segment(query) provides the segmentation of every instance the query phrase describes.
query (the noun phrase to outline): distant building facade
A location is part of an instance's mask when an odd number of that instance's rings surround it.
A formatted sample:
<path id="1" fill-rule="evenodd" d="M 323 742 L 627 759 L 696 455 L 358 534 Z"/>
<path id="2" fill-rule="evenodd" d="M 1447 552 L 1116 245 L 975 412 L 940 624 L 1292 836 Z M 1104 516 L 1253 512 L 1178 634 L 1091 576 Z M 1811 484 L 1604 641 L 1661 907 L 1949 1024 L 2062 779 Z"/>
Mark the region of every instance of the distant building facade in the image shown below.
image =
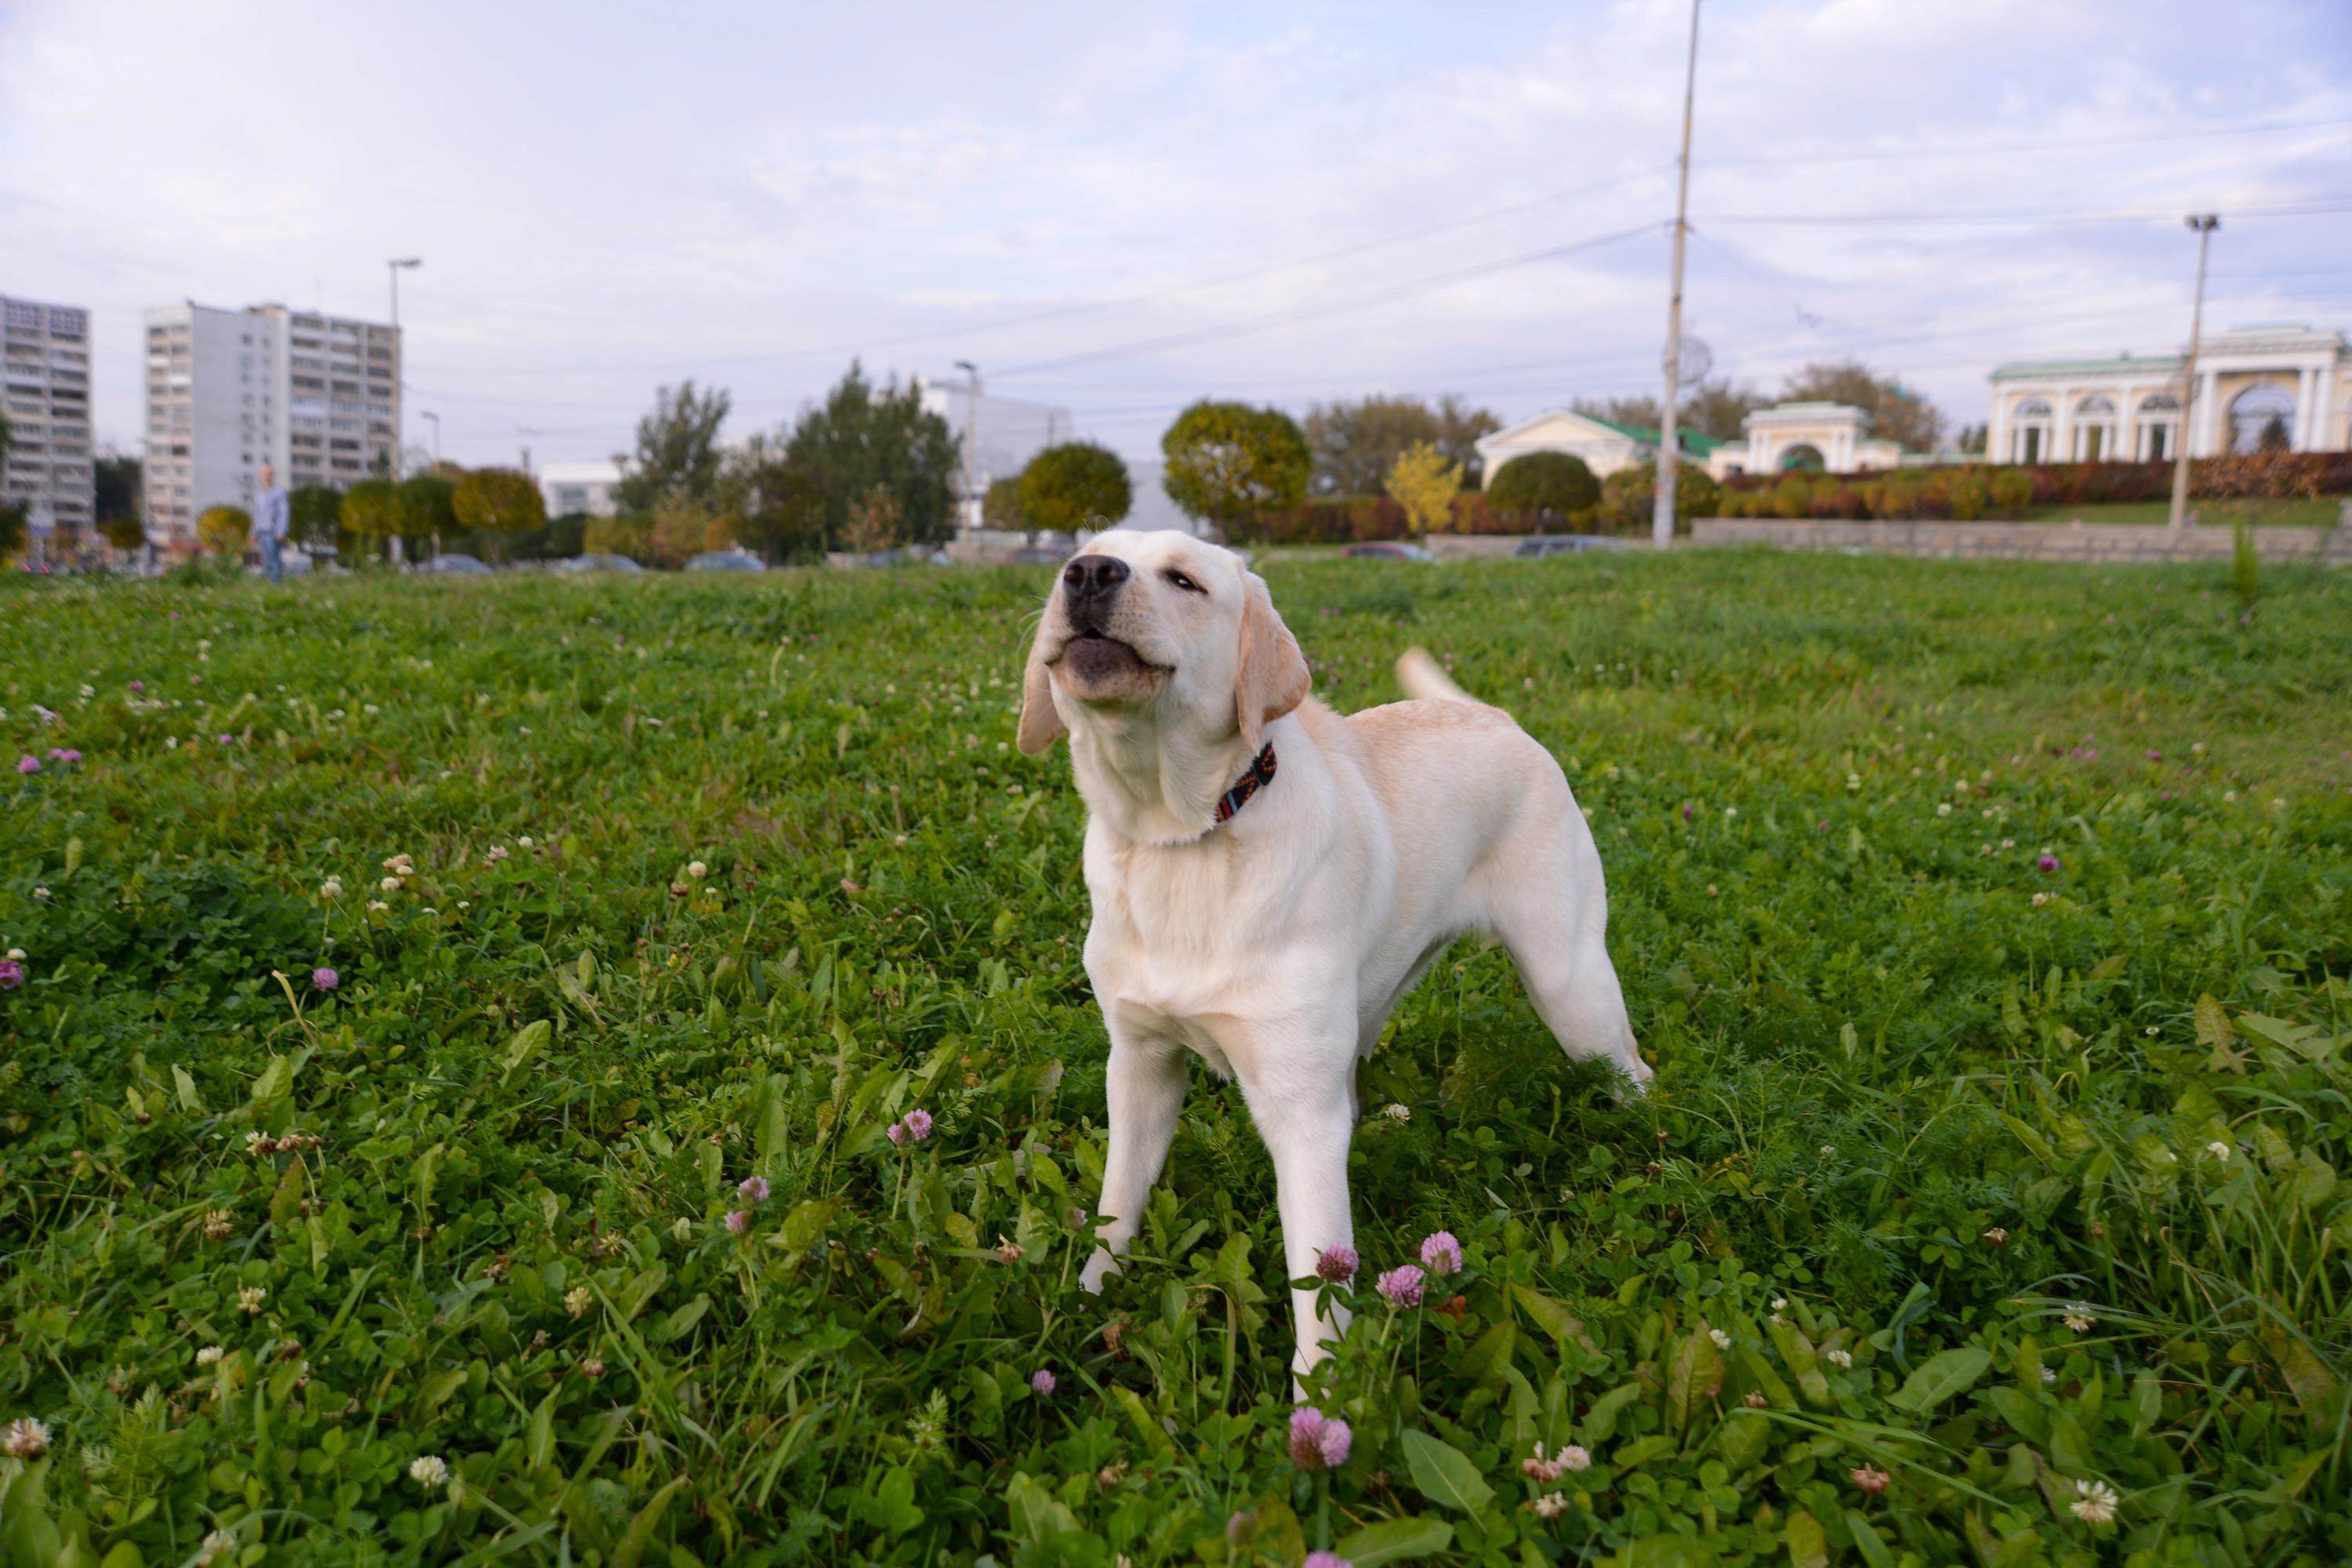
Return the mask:
<path id="1" fill-rule="evenodd" d="M 1663 437 L 1658 429 L 1626 425 L 1559 407 L 1553 407 L 1480 438 L 1475 443 L 1486 481 L 1490 484 L 1505 464 L 1517 457 L 1541 451 L 1559 451 L 1580 458 L 1597 478 L 1604 478 L 1626 467 L 1654 460 Z M 1686 459 L 1715 472 L 1719 455 L 1733 445 L 1694 430 L 1678 430 L 1676 445 Z"/>
<path id="2" fill-rule="evenodd" d="M 90 395 L 90 326 L 87 310 L 0 296 L 0 411 L 6 415 L 11 437 L 4 471 L 0 469 L 0 501 L 25 507 L 37 553 L 58 531 L 88 540 L 94 523 L 95 496 Z"/>
<path id="3" fill-rule="evenodd" d="M 609 518 L 618 511 L 614 490 L 624 476 L 619 466 L 609 459 L 545 464 L 537 474 L 546 514 L 551 518 L 578 514 Z"/>
<path id="4" fill-rule="evenodd" d="M 273 305 L 227 310 L 189 302 L 146 311 L 146 489 L 149 531 L 165 542 L 193 541 L 196 518 L 213 505 L 253 506 L 262 463 L 274 464 L 281 486 L 345 489 L 360 479 L 395 472 L 400 391 L 400 339 L 397 328 Z"/>
<path id="5" fill-rule="evenodd" d="M 2177 455 L 2181 437 L 2185 356 L 2125 356 L 2115 359 L 2013 363 L 1992 371 L 1993 395 L 1986 459 L 2001 463 L 2168 459 Z M 2198 354 L 2196 395 L 2189 401 L 2189 451 L 2197 458 L 2258 449 L 2267 430 L 2281 430 L 2294 451 L 2326 451 L 2352 449 L 2352 357 L 2343 332 L 2274 322 L 2235 329 L 2204 339 Z"/>
<path id="6" fill-rule="evenodd" d="M 914 384 L 924 410 L 940 416 L 948 425 L 961 453 L 968 443 L 970 462 L 961 466 L 952 482 L 961 493 L 967 471 L 971 476 L 971 492 L 962 495 L 961 523 L 970 530 L 982 526 L 981 500 L 992 482 L 1018 475 L 1041 449 L 1075 438 L 1075 421 L 1066 407 L 987 395 L 965 382 L 935 382 L 918 376 Z"/>
<path id="7" fill-rule="evenodd" d="M 1725 449 L 1717 477 L 1728 473 L 1767 474 L 1790 470 L 1845 473 L 1900 467 L 1905 456 L 1898 443 L 1869 437 L 1870 415 L 1861 407 L 1828 402 L 1787 402 L 1748 413 L 1741 421 L 1747 442 Z"/>

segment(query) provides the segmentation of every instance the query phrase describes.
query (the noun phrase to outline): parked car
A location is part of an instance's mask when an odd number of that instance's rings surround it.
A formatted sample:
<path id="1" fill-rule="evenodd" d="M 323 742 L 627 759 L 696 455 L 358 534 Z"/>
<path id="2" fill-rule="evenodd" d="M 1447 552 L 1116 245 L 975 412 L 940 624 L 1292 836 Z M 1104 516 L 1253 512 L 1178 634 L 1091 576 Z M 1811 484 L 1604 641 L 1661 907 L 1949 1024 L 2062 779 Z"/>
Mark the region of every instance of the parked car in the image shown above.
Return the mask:
<path id="1" fill-rule="evenodd" d="M 1627 542 L 1612 536 L 1570 534 L 1537 536 L 1522 540 L 1512 552 L 1514 558 L 1534 559 L 1559 554 L 1623 549 Z"/>
<path id="2" fill-rule="evenodd" d="M 468 576 L 491 574 L 491 568 L 476 557 L 467 553 L 451 552 L 438 555 L 420 564 L 419 570 L 427 574 Z"/>
<path id="3" fill-rule="evenodd" d="M 1373 559 L 1422 562 L 1433 562 L 1436 559 L 1425 547 L 1407 542 L 1396 541 L 1368 541 L 1350 543 L 1343 548 L 1342 556 L 1349 558 Z"/>
<path id="4" fill-rule="evenodd" d="M 702 572 L 761 572 L 765 570 L 765 563 L 758 555 L 744 550 L 726 550 L 702 552 L 689 559 L 685 565 L 686 570 Z"/>
<path id="5" fill-rule="evenodd" d="M 549 570 L 558 572 L 574 574 L 605 571 L 625 574 L 638 574 L 644 571 L 643 566 L 629 557 L 609 552 L 589 552 L 574 557 L 565 558 L 551 563 Z"/>

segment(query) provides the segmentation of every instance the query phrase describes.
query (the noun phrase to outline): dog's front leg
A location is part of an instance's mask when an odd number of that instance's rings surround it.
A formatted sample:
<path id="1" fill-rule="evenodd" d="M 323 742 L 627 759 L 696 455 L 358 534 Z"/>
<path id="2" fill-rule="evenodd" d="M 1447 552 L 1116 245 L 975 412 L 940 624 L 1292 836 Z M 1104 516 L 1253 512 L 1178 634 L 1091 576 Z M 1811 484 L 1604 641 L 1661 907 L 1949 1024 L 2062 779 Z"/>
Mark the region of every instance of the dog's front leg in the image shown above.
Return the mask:
<path id="1" fill-rule="evenodd" d="M 1352 1086 L 1356 1034 L 1353 1020 L 1342 1018 L 1306 1040 L 1244 1051 L 1236 1060 L 1244 1093 L 1276 1171 L 1286 1276 L 1293 1280 L 1314 1277 L 1323 1253 L 1353 1245 L 1347 1168 L 1354 1123 Z M 1317 1317 L 1315 1290 L 1292 1290 L 1297 1342 L 1293 1372 L 1302 1373 L 1326 1356 L 1325 1342 L 1337 1340 L 1346 1330 L 1350 1315 L 1335 1302 L 1329 1317 Z"/>
<path id="2" fill-rule="evenodd" d="M 1115 1255 L 1125 1252 L 1137 1232 L 1150 1191 L 1163 1168 L 1185 1091 L 1187 1065 L 1182 1048 L 1166 1040 L 1135 1036 L 1114 1022 L 1110 1025 L 1111 1048 L 1107 1066 L 1109 1141 L 1098 1212 L 1109 1221 L 1098 1234 L 1100 1244 L 1081 1272 L 1081 1284 L 1089 1292 L 1099 1292 L 1105 1275 L 1118 1268 Z"/>

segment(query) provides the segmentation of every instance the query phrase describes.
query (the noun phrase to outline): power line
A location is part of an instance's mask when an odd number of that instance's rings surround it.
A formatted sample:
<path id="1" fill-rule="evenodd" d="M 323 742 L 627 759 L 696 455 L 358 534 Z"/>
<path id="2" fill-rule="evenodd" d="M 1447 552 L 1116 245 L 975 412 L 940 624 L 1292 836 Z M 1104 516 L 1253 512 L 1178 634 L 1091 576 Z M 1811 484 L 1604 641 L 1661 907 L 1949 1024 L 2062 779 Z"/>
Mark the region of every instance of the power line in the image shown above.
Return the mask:
<path id="1" fill-rule="evenodd" d="M 1694 160 L 1698 166 L 1707 168 L 1763 167 L 1898 161 L 2024 152 L 2076 150 L 2347 126 L 2352 124 L 2352 116 L 2270 122 L 2132 135 L 1811 154 L 1776 154 Z"/>
<path id="2" fill-rule="evenodd" d="M 1662 224 L 1647 223 L 1607 234 L 1404 281 L 1346 300 L 1260 315 L 1014 366 L 994 373 L 1000 377 L 1031 374 L 1048 370 L 1251 334 L 1376 306 L 1442 289 L 1465 280 L 1566 257 L 1660 230 Z"/>
<path id="3" fill-rule="evenodd" d="M 2179 214 L 2171 209 L 2117 210 L 2105 213 L 2084 213 L 2074 208 L 1988 208 L 1884 213 L 1801 214 L 1738 214 L 1715 216 L 1706 220 L 1715 226 L 1826 226 L 1949 223 L 1977 223 L 1998 226 L 2021 223 L 2074 224 L 2138 223 L 2156 221 L 2178 222 Z M 2320 216 L 2352 211 L 2352 199 L 2330 196 L 2292 205 L 2225 208 L 2233 219 Z"/>

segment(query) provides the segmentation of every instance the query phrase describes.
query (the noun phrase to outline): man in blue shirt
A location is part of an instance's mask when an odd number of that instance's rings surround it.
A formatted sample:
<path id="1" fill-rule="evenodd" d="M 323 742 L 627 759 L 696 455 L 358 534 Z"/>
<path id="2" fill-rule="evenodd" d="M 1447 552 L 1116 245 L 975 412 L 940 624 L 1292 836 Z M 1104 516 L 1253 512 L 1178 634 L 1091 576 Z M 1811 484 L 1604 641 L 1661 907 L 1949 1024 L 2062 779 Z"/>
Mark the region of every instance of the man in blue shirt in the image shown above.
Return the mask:
<path id="1" fill-rule="evenodd" d="M 255 533 L 268 580 L 274 584 L 283 581 L 283 545 L 289 531 L 290 517 L 289 493 L 276 483 L 273 466 L 266 462 L 260 468 L 261 487 L 255 520 Z"/>

